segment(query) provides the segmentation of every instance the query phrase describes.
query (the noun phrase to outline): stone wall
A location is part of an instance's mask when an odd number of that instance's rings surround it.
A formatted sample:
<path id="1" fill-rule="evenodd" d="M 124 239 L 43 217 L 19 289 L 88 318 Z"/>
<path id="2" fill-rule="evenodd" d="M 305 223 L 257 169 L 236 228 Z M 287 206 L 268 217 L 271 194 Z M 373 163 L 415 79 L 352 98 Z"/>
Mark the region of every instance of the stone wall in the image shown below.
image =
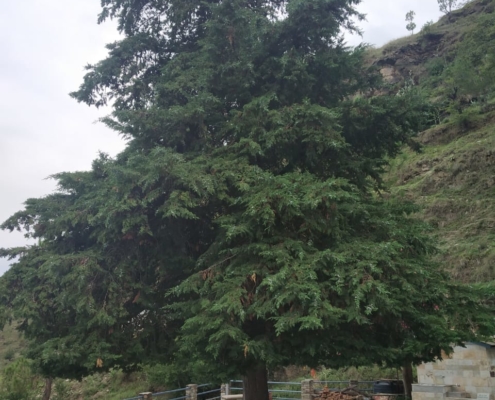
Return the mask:
<path id="1" fill-rule="evenodd" d="M 495 377 L 491 377 L 495 374 L 495 349 L 476 344 L 467 344 L 466 347 L 456 347 L 450 356 L 445 356 L 443 360 L 433 363 L 428 363 L 420 365 L 417 370 L 418 374 L 418 384 L 415 388 L 417 393 L 413 398 L 415 400 L 438 399 L 445 397 L 467 397 L 476 398 L 479 393 L 489 393 L 492 400 L 495 400 Z M 449 389 L 445 391 L 438 388 L 445 385 Z M 440 392 L 455 392 L 448 395 Z M 459 396 L 455 395 L 459 392 Z M 426 389 L 429 387 L 433 389 Z"/>
<path id="2" fill-rule="evenodd" d="M 421 384 L 413 384 L 412 400 L 443 400 L 447 397 L 447 393 L 451 391 L 451 386 L 445 385 Z"/>

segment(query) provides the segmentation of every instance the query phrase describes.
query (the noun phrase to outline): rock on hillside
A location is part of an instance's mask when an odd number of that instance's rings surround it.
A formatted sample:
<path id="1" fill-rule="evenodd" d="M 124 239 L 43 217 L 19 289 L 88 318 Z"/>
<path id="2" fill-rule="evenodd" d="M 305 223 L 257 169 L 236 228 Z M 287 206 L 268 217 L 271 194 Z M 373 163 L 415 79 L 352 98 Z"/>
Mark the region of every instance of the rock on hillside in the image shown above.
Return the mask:
<path id="1" fill-rule="evenodd" d="M 450 19 L 446 16 L 442 17 L 437 23 L 423 27 L 419 33 L 392 41 L 379 49 L 374 49 L 368 53 L 370 63 L 379 67 L 385 79 L 388 83 L 394 84 L 413 77 L 417 83 L 426 75 L 427 71 L 425 67 L 428 61 L 438 58 L 452 58 L 456 46 L 462 39 L 467 29 L 472 26 L 480 15 L 493 13 L 495 9 L 495 3 L 489 0 L 476 0 L 468 3 L 465 7 L 453 12 Z"/>

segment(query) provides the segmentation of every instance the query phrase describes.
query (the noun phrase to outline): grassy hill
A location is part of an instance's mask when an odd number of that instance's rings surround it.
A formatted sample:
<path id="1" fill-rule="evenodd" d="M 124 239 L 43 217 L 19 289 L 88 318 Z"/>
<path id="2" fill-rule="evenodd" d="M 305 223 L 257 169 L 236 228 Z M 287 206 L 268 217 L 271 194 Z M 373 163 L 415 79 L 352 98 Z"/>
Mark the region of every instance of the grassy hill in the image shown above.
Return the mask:
<path id="1" fill-rule="evenodd" d="M 435 66 L 449 64 L 458 53 L 459 46 L 470 32 L 477 27 L 480 17 L 489 17 L 495 12 L 495 3 L 491 0 L 472 0 L 463 7 L 452 12 L 450 17 L 444 16 L 435 23 L 430 21 L 421 28 L 418 33 L 399 38 L 391 41 L 380 48 L 373 48 L 369 50 L 367 56 L 368 62 L 381 68 L 386 80 L 396 83 L 413 76 L 415 81 L 431 89 L 437 86 L 442 86 L 440 75 L 435 73 Z M 431 79 L 432 76 L 438 76 L 439 79 Z"/>
<path id="2" fill-rule="evenodd" d="M 446 15 L 436 23 L 425 27 L 420 33 L 393 41 L 379 49 L 372 49 L 368 55 L 369 62 L 379 67 L 391 91 L 397 90 L 406 81 L 411 81 L 433 104 L 435 125 L 418 136 L 417 140 L 422 146 L 421 152 L 417 152 L 407 149 L 392 162 L 386 178 L 392 196 L 404 196 L 422 206 L 421 217 L 431 223 L 435 229 L 434 233 L 440 242 L 441 252 L 436 258 L 458 279 L 467 282 L 480 282 L 495 279 L 495 175 L 495 97 L 492 53 L 495 39 L 495 2 L 490 0 L 475 0 L 453 13 L 450 22 Z"/>
<path id="3" fill-rule="evenodd" d="M 422 207 L 421 217 L 430 222 L 435 228 L 435 234 L 440 241 L 441 253 L 437 257 L 453 275 L 457 279 L 468 282 L 481 282 L 495 278 L 495 189 L 495 130 L 493 124 L 495 120 L 495 112 L 489 112 L 476 117 L 476 127 L 464 131 L 452 123 L 443 124 L 424 132 L 419 136 L 419 140 L 424 146 L 421 154 L 407 150 L 392 162 L 387 178 L 392 195 L 403 196 L 413 200 Z"/>
<path id="4" fill-rule="evenodd" d="M 2 332 L 0 330 L 0 371 L 4 368 L 10 363 L 17 358 L 21 356 L 22 352 L 25 347 L 25 341 L 19 334 L 16 329 L 16 324 L 7 324 Z"/>

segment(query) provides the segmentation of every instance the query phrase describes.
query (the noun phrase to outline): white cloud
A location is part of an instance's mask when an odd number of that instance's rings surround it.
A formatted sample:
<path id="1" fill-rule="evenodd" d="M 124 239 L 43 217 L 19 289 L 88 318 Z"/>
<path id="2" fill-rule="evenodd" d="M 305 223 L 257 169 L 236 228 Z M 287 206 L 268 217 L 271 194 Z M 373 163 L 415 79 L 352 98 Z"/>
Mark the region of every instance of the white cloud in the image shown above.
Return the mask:
<path id="1" fill-rule="evenodd" d="M 3 2 L 0 17 L 0 147 L 0 222 L 20 209 L 27 198 L 44 196 L 54 190 L 53 182 L 44 178 L 57 172 L 88 169 L 99 150 L 115 155 L 123 148 L 124 143 L 117 135 L 100 124 L 92 124 L 100 117 L 106 114 L 109 110 L 98 110 L 79 104 L 67 95 L 81 84 L 84 73 L 83 67 L 89 62 L 95 62 L 106 56 L 104 45 L 117 39 L 115 25 L 108 22 L 99 26 L 95 23 L 99 9 L 99 0 L 24 0 Z M 349 43 L 354 45 L 362 41 L 378 45 L 407 34 L 405 27 L 405 13 L 411 9 L 415 10 L 418 29 L 428 20 L 436 20 L 439 14 L 436 0 L 365 0 L 358 9 L 367 15 L 368 22 L 360 24 L 365 32 L 363 38 L 349 37 Z M 11 247 L 21 245 L 26 242 L 21 234 L 0 232 L 0 247 Z M 8 268 L 8 262 L 0 258 L 0 275 Z"/>

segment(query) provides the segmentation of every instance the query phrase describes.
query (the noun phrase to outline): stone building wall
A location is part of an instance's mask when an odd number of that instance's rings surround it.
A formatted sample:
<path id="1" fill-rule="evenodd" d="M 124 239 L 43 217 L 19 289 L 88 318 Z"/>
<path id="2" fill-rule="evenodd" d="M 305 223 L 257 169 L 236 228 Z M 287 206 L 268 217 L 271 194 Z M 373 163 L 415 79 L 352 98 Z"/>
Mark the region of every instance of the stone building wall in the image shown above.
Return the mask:
<path id="1" fill-rule="evenodd" d="M 495 400 L 495 348 L 476 344 L 466 344 L 466 347 L 456 347 L 450 356 L 445 356 L 442 361 L 431 363 L 426 363 L 419 366 L 417 370 L 418 376 L 418 385 L 414 385 L 413 392 L 413 400 L 442 399 L 447 397 L 453 399 L 466 397 L 477 398 L 480 393 L 480 398 L 485 394 L 489 394 L 491 400 Z"/>

